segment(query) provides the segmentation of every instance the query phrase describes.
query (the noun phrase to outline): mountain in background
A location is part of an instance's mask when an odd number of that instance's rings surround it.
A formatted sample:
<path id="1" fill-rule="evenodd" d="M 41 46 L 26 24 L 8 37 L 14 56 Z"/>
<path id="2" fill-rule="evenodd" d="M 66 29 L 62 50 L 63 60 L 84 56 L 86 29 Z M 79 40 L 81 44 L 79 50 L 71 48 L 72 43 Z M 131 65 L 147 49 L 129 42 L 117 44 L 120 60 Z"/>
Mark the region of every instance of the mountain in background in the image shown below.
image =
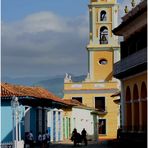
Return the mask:
<path id="1" fill-rule="evenodd" d="M 46 80 L 41 81 L 33 85 L 38 86 L 39 86 L 43 87 L 52 92 L 56 95 L 62 98 L 63 98 L 64 93 L 63 95 L 64 83 L 64 79 L 65 75 L 64 77 L 54 78 Z M 72 76 L 72 80 L 75 82 L 79 82 L 83 81 L 86 77 L 85 75 L 80 75 L 82 76 Z"/>
<path id="2" fill-rule="evenodd" d="M 14 78 L 6 77 L 2 77 L 2 82 L 10 83 L 15 84 L 21 85 L 34 86 L 40 86 L 44 88 L 58 96 L 62 98 L 63 97 L 64 81 L 64 77 L 66 76 L 59 75 L 61 76 L 50 77 L 52 78 L 46 77 L 30 77 Z M 72 81 L 76 82 L 80 82 L 84 80 L 86 77 L 86 75 L 75 76 L 71 74 L 72 78 Z"/>

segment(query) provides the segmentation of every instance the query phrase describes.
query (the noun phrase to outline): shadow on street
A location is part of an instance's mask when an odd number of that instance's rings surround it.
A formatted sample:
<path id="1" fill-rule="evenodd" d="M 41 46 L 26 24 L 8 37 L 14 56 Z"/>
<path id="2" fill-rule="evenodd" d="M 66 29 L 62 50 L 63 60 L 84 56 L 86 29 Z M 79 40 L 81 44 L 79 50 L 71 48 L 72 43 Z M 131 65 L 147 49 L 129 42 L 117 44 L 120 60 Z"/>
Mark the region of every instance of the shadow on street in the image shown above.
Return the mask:
<path id="1" fill-rule="evenodd" d="M 74 147 L 74 145 L 72 143 L 68 144 L 63 143 L 65 144 L 62 143 L 60 144 L 51 144 L 49 148 L 99 148 L 97 147 L 102 148 L 110 148 L 106 145 L 108 144 L 92 144 L 92 143 L 87 145 L 87 146 L 82 145 L 84 144 L 80 144 Z"/>

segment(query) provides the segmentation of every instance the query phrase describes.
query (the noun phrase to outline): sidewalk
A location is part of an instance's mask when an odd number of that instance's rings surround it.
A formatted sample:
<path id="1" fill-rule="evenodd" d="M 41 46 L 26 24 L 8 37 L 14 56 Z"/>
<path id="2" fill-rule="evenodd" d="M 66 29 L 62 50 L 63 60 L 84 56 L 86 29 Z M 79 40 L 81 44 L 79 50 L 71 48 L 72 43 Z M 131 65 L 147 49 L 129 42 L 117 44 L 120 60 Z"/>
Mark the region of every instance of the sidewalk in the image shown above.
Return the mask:
<path id="1" fill-rule="evenodd" d="M 85 144 L 81 144 L 75 147 L 78 148 L 76 147 L 86 148 L 99 148 L 97 147 L 102 148 L 109 148 L 107 145 L 107 140 L 106 142 L 104 141 L 105 142 L 100 142 L 88 141 L 88 145 L 86 146 L 83 145 Z M 74 147 L 72 142 L 67 140 L 68 141 L 64 141 L 59 143 L 51 143 L 50 148 L 73 148 Z"/>

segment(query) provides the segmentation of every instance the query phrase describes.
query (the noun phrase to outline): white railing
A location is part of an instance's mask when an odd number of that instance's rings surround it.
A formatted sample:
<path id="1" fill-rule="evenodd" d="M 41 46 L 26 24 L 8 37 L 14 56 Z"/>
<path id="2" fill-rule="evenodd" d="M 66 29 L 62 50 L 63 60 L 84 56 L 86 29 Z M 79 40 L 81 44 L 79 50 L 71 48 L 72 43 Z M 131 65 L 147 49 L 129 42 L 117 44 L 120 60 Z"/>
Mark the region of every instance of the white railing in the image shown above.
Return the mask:
<path id="1" fill-rule="evenodd" d="M 3 148 L 13 148 L 13 143 L 11 142 L 7 142 L 5 143 L 0 143 L 0 147 Z"/>

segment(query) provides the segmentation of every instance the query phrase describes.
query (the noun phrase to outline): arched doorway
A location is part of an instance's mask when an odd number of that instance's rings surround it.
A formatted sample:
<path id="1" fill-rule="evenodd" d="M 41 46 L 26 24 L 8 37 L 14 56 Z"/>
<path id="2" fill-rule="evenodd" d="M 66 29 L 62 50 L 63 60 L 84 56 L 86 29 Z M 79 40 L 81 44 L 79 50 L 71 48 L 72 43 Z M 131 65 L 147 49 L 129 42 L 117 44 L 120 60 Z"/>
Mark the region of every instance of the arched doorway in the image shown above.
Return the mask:
<path id="1" fill-rule="evenodd" d="M 134 128 L 133 126 L 134 131 L 138 131 L 139 129 L 140 122 L 139 113 L 139 99 L 138 101 L 139 97 L 139 94 L 137 84 L 134 85 L 133 94 L 133 104 L 134 118 L 134 126 L 133 124 Z"/>

